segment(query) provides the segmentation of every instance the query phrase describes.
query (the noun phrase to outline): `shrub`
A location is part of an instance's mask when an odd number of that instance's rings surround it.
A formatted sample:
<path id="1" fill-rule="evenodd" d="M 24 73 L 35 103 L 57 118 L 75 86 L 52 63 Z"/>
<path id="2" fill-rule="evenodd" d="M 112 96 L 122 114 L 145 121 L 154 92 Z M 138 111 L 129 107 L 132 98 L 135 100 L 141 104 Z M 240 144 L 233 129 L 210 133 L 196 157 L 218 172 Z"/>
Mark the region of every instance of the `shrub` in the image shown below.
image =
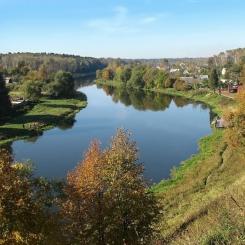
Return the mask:
<path id="1" fill-rule="evenodd" d="M 187 83 L 185 81 L 181 80 L 177 79 L 179 80 L 176 80 L 174 84 L 174 88 L 178 91 L 186 91 L 191 89 L 191 86 Z"/>
<path id="2" fill-rule="evenodd" d="M 165 88 L 173 88 L 173 86 L 176 80 L 175 78 L 168 78 L 165 82 Z"/>

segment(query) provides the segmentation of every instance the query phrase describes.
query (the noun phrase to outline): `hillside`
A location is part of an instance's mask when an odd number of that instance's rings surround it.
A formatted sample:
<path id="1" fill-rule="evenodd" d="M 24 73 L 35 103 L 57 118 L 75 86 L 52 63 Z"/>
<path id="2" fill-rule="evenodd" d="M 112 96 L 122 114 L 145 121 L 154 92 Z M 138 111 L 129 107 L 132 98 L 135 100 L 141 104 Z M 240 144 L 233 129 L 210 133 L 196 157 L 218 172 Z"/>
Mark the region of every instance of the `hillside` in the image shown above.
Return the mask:
<path id="1" fill-rule="evenodd" d="M 235 134 L 239 135 L 238 141 L 243 142 L 244 138 L 241 128 L 236 125 L 236 131 L 241 129 L 241 133 L 235 132 L 229 134 L 230 129 L 221 130 L 214 129 L 212 135 L 203 138 L 200 142 L 200 152 L 182 163 L 179 168 L 173 170 L 171 178 L 163 181 L 153 187 L 153 190 L 159 198 L 162 208 L 162 212 L 161 219 L 157 227 L 160 231 L 160 235 L 159 240 L 164 244 L 244 244 L 245 234 L 244 230 L 245 226 L 244 220 L 245 214 L 245 168 L 244 143 L 234 146 L 229 142 L 233 138 Z M 210 94 L 209 96 L 203 99 L 208 102 L 213 101 L 215 106 L 216 111 L 223 113 L 228 104 L 224 104 L 224 100 L 214 100 Z M 244 109 L 240 100 L 240 116 L 244 115 Z M 238 124 L 242 127 L 243 120 Z M 233 105 L 233 111 L 236 106 Z"/>

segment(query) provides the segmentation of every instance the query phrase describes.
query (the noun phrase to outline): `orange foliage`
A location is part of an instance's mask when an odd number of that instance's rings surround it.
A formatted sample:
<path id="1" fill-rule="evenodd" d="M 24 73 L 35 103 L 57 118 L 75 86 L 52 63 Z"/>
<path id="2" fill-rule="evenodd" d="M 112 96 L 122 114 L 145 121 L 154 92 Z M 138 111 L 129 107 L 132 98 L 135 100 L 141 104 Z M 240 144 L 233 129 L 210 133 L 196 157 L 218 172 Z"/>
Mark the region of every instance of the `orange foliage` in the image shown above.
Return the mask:
<path id="1" fill-rule="evenodd" d="M 67 187 L 65 191 L 68 198 L 62 207 L 62 211 L 66 226 L 65 231 L 68 235 L 69 239 L 68 243 L 89 244 L 147 244 L 152 235 L 152 230 L 151 226 L 157 217 L 157 207 L 155 199 L 152 194 L 147 192 L 147 186 L 143 178 L 143 168 L 138 162 L 137 151 L 135 143 L 130 141 L 129 134 L 120 129 L 112 140 L 110 147 L 103 151 L 100 150 L 99 144 L 96 140 L 91 144 L 82 161 L 67 177 Z"/>
<path id="2" fill-rule="evenodd" d="M 231 146 L 236 147 L 245 147 L 245 90 L 243 89 L 244 90 L 240 90 L 236 98 L 237 104 L 235 108 L 228 111 L 224 115 L 226 120 L 229 124 L 229 126 L 227 130 L 225 135 L 227 143 Z"/>

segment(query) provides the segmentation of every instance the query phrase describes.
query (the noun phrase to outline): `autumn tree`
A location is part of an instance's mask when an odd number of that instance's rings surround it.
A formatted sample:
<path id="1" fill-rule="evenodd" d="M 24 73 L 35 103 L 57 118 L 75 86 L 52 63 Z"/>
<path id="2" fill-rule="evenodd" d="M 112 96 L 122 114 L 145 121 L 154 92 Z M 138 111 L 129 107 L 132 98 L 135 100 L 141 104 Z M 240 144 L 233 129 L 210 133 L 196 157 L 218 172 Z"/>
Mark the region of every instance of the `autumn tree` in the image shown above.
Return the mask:
<path id="1" fill-rule="evenodd" d="M 112 70 L 113 69 L 107 68 L 103 70 L 102 73 L 102 79 L 105 80 L 113 80 L 114 76 L 114 74 Z"/>
<path id="2" fill-rule="evenodd" d="M 47 182 L 43 179 L 34 179 L 32 176 L 32 171 L 29 166 L 18 163 L 14 163 L 13 160 L 8 151 L 2 149 L 0 152 L 0 219 L 0 244 L 59 244 L 58 241 L 61 236 L 60 233 L 58 237 L 59 226 L 54 214 L 52 202 L 53 204 L 55 190 L 50 183 Z"/>
<path id="3" fill-rule="evenodd" d="M 178 91 L 187 91 L 191 89 L 191 86 L 186 82 L 182 80 L 178 79 L 177 79 L 174 84 L 174 88 Z"/>
<path id="4" fill-rule="evenodd" d="M 67 185 L 65 192 L 67 197 L 62 207 L 62 211 L 64 219 L 65 229 L 68 244 L 147 244 L 151 238 L 153 231 L 151 227 L 157 216 L 157 206 L 154 196 L 148 191 L 147 186 L 143 178 L 143 168 L 138 162 L 137 151 L 135 143 L 131 141 L 128 133 L 122 130 L 118 130 L 116 136 L 112 139 L 111 144 L 105 151 L 101 150 L 97 141 L 93 142 L 84 157 L 84 160 L 67 176 Z"/>
<path id="5" fill-rule="evenodd" d="M 240 75 L 239 81 L 244 85 L 245 85 L 245 63 L 242 67 L 242 69 Z"/>
<path id="6" fill-rule="evenodd" d="M 107 234 L 107 243 L 111 244 L 115 243 L 120 244 L 149 244 L 153 231 L 151 226 L 157 215 L 157 208 L 155 198 L 147 189 L 148 188 L 143 177 L 143 167 L 138 162 L 138 152 L 135 142 L 130 141 L 130 134 L 119 128 L 115 137 L 113 137 L 109 148 L 104 152 L 106 165 L 105 172 L 106 182 L 108 187 L 106 193 L 108 197 L 106 204 L 108 208 L 107 214 L 111 224 L 113 224 Z"/>
<path id="7" fill-rule="evenodd" d="M 236 99 L 237 103 L 236 107 L 232 109 L 229 109 L 225 114 L 225 118 L 228 124 L 228 128 L 227 128 L 225 136 L 226 140 L 230 146 L 235 147 L 245 147 L 245 91 L 244 89 L 240 91 L 239 92 Z"/>

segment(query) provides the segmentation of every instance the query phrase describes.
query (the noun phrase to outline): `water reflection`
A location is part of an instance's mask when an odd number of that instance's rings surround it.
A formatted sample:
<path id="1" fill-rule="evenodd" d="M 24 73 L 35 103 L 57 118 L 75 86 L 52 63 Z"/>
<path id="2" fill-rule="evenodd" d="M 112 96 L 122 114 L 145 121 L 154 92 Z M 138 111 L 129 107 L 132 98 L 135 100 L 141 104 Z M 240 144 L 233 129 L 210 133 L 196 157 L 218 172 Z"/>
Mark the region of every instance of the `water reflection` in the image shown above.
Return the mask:
<path id="1" fill-rule="evenodd" d="M 206 111 L 207 107 L 205 104 L 197 102 L 178 96 L 169 96 L 165 94 L 161 93 L 143 90 L 134 90 L 120 87 L 120 88 L 104 85 L 103 86 L 97 85 L 97 88 L 103 89 L 107 96 L 111 96 L 113 101 L 116 103 L 120 102 L 126 106 L 133 106 L 135 109 L 143 111 L 147 110 L 154 111 L 165 111 L 170 105 L 172 100 L 177 107 L 181 108 L 191 104 L 195 107 L 196 106 L 201 106 L 202 109 Z"/>

